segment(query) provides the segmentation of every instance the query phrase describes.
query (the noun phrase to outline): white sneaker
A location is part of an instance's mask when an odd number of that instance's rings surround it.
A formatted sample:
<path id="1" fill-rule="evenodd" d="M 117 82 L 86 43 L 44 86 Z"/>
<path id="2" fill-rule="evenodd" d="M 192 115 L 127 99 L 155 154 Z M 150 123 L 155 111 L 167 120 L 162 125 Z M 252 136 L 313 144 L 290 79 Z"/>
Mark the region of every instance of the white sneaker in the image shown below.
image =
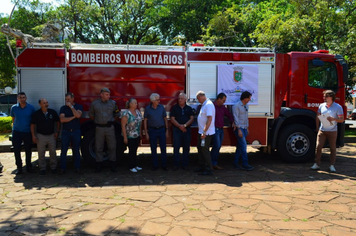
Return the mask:
<path id="1" fill-rule="evenodd" d="M 315 164 L 311 167 L 310 168 L 310 169 L 315 170 L 321 169 L 319 168 L 321 167 L 316 164 L 318 163 L 313 163 Z"/>
<path id="2" fill-rule="evenodd" d="M 131 172 L 136 173 L 137 172 L 136 168 L 134 168 L 130 169 Z"/>
<path id="3" fill-rule="evenodd" d="M 335 167 L 333 166 L 335 165 L 330 165 L 329 170 L 331 171 L 329 172 L 335 173 L 336 171 Z"/>
<path id="4" fill-rule="evenodd" d="M 142 170 L 142 168 L 137 166 L 134 168 L 138 171 Z"/>

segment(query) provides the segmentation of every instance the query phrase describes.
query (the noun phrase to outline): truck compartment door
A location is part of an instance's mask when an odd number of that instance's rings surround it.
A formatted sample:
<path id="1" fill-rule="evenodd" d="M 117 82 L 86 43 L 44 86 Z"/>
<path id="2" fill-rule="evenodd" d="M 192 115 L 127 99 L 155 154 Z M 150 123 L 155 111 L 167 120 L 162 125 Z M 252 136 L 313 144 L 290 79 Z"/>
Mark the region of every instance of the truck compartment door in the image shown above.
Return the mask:
<path id="1" fill-rule="evenodd" d="M 59 112 L 61 106 L 65 105 L 65 94 L 67 90 L 66 77 L 65 69 L 61 68 L 18 68 L 18 85 L 19 91 L 25 92 L 27 96 L 27 102 L 33 105 L 35 109 L 39 109 L 38 100 L 41 98 L 46 98 L 49 103 L 49 107 Z"/>

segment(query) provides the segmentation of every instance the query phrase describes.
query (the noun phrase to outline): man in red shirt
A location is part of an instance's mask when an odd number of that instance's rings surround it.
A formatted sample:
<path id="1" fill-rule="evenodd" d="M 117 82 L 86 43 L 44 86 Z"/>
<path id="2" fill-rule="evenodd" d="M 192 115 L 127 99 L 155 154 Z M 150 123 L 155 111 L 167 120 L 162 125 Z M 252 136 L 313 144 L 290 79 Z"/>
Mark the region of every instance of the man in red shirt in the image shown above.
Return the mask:
<path id="1" fill-rule="evenodd" d="M 218 170 L 222 170 L 223 168 L 217 165 L 217 162 L 220 149 L 221 148 L 224 136 L 224 130 L 223 132 L 224 122 L 224 117 L 227 116 L 232 126 L 235 130 L 235 127 L 234 120 L 232 115 L 224 104 L 226 101 L 226 95 L 225 93 L 221 93 L 217 95 L 217 98 L 214 103 L 216 113 L 215 114 L 215 134 L 212 141 L 213 147 L 212 145 L 211 156 L 213 169 Z"/>

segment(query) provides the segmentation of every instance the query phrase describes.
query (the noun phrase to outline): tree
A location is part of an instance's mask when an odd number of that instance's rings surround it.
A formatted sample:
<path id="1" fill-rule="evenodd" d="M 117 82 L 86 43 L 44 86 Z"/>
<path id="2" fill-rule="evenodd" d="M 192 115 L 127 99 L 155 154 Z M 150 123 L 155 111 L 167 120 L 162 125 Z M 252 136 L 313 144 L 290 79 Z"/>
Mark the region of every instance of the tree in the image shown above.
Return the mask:
<path id="1" fill-rule="evenodd" d="M 66 3 L 58 8 L 58 18 L 63 21 L 63 25 L 73 32 L 73 42 L 94 43 L 131 44 L 160 44 L 160 33 L 157 27 L 159 20 L 158 12 L 160 8 L 160 0 L 67 0 Z"/>

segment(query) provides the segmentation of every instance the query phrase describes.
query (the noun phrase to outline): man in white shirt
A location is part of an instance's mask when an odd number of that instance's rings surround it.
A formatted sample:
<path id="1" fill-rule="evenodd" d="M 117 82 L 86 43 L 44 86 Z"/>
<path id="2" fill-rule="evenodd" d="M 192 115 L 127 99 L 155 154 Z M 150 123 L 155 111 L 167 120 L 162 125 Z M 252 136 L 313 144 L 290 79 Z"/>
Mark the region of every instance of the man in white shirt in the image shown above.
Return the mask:
<path id="1" fill-rule="evenodd" d="M 317 170 L 320 169 L 322 149 L 324 145 L 326 140 L 328 140 L 330 148 L 330 166 L 329 168 L 330 172 L 336 172 L 334 165 L 336 160 L 336 151 L 337 129 L 337 123 L 341 123 L 344 122 L 343 110 L 341 106 L 335 102 L 335 93 L 331 90 L 327 90 L 323 92 L 324 103 L 320 104 L 316 120 L 316 126 L 318 131 L 317 138 L 317 147 L 314 165 L 310 168 L 313 170 Z M 326 123 L 320 122 L 319 115 L 326 116 Z"/>
<path id="2" fill-rule="evenodd" d="M 198 142 L 197 144 L 200 168 L 197 169 L 196 172 L 201 172 L 200 175 L 212 175 L 212 165 L 210 153 L 209 149 L 212 138 L 215 133 L 215 107 L 211 100 L 207 98 L 203 91 L 199 91 L 196 95 L 197 100 L 201 103 L 201 108 L 199 114 L 197 118 L 198 124 Z"/>

